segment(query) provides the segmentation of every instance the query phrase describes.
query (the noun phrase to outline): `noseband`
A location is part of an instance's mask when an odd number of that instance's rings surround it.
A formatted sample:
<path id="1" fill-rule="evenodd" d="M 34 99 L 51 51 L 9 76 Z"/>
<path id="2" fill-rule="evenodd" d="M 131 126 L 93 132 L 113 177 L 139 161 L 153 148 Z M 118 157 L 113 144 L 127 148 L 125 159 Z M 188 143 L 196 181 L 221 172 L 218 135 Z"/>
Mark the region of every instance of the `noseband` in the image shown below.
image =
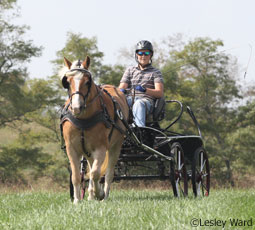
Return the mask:
<path id="1" fill-rule="evenodd" d="M 81 95 L 83 97 L 84 103 L 84 104 L 81 108 L 83 109 L 84 108 L 85 110 L 86 106 L 86 100 L 88 96 L 89 92 L 89 88 L 90 89 L 89 87 L 87 94 L 85 95 L 84 96 L 81 92 L 77 91 L 73 93 L 69 96 L 70 100 L 70 106 L 72 109 L 72 97 L 77 94 Z"/>

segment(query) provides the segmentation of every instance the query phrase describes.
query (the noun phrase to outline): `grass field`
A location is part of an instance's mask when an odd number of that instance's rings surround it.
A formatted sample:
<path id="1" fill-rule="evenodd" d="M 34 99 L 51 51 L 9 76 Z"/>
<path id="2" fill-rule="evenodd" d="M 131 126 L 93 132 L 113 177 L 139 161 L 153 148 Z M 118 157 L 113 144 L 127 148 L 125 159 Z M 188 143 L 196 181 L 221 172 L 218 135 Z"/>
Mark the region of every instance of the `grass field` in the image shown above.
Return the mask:
<path id="1" fill-rule="evenodd" d="M 1 193 L 0 198 L 0 229 L 70 229 L 109 229 L 127 230 L 154 229 L 161 230 L 168 229 L 175 230 L 198 229 L 223 229 L 223 222 L 225 229 L 237 230 L 238 229 L 246 230 L 255 229 L 255 190 L 216 190 L 212 191 L 209 197 L 201 198 L 194 198 L 191 195 L 187 198 L 177 199 L 173 197 L 172 192 L 168 191 L 140 190 L 116 190 L 112 191 L 109 200 L 104 202 L 92 201 L 84 201 L 77 205 L 74 205 L 70 202 L 68 193 L 44 192 Z M 239 220 L 237 226 L 231 226 L 232 219 Z M 193 225 L 199 224 L 199 227 L 191 227 L 191 221 Z"/>

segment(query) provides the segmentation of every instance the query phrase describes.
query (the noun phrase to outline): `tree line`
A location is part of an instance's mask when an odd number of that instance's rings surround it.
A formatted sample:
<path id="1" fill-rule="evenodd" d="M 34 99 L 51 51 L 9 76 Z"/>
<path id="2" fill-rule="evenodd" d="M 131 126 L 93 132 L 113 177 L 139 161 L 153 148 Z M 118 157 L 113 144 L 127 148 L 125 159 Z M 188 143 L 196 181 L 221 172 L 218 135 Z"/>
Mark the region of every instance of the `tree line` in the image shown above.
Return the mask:
<path id="1" fill-rule="evenodd" d="M 70 60 L 84 59 L 87 54 L 91 59 L 91 71 L 95 81 L 101 84 L 112 84 L 117 87 L 129 60 L 134 57 L 133 49 L 121 51 L 120 56 L 125 60 L 125 64 L 107 65 L 103 64 L 104 53 L 98 49 L 96 37 L 87 37 L 80 34 L 68 32 L 65 46 L 60 50 L 56 52 L 56 59 L 51 61 L 54 65 L 55 75 L 43 79 L 29 78 L 26 67 L 31 58 L 40 56 L 43 48 L 35 46 L 32 41 L 24 38 L 28 30 L 27 26 L 12 25 L 6 17 L 6 12 L 14 12 L 16 8 L 16 0 L 2 0 L 0 4 L 0 123 L 1 137 L 8 130 L 16 134 L 15 138 L 6 143 L 0 140 L 0 182 L 5 183 L 21 182 L 26 183 L 28 177 L 33 180 L 43 177 L 47 177 L 59 184 L 66 182 L 68 165 L 67 158 L 61 150 L 61 138 L 59 130 L 59 112 L 68 94 L 63 89 L 57 72 L 63 66 L 63 56 Z M 224 42 L 220 39 L 216 40 L 206 37 L 198 37 L 187 40 L 180 35 L 170 36 L 159 42 L 153 42 L 155 49 L 155 55 L 153 59 L 153 65 L 161 70 L 164 79 L 165 97 L 169 99 L 175 99 L 192 108 L 200 125 L 204 139 L 205 146 L 208 152 L 213 178 L 220 184 L 227 184 L 234 186 L 237 179 L 254 173 L 254 164 L 253 151 L 255 147 L 255 111 L 253 98 L 254 90 L 253 86 L 241 87 L 239 75 L 239 67 L 235 57 L 220 51 L 224 46 Z M 193 134 L 196 130 L 188 117 L 184 116 L 182 120 L 173 127 L 174 131 Z M 176 108 L 167 108 L 166 117 L 161 126 L 168 124 L 177 112 Z"/>

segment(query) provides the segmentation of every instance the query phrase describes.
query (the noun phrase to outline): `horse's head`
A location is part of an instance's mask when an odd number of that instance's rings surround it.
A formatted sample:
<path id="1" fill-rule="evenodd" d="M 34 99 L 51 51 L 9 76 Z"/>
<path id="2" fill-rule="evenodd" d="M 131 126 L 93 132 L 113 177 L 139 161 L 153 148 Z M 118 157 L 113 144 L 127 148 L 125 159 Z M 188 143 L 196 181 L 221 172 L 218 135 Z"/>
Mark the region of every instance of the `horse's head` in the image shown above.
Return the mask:
<path id="1" fill-rule="evenodd" d="M 69 90 L 70 103 L 70 107 L 72 112 L 75 116 L 79 115 L 86 106 L 86 101 L 88 97 L 90 90 L 92 81 L 91 77 L 91 73 L 88 70 L 90 63 L 90 58 L 87 56 L 85 60 L 82 62 L 79 60 L 72 63 L 64 57 L 64 61 L 65 65 L 67 68 L 67 70 L 62 78 L 62 83 L 63 87 Z"/>

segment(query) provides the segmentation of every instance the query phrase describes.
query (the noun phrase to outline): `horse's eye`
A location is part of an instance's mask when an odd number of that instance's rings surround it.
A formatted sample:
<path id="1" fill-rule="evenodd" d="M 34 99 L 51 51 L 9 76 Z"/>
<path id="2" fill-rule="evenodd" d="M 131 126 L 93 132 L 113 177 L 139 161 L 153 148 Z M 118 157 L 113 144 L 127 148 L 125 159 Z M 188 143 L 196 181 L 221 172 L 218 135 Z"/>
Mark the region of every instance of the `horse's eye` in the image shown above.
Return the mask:
<path id="1" fill-rule="evenodd" d="M 85 84 L 87 86 L 89 86 L 91 84 L 91 80 L 90 79 L 86 81 Z"/>

